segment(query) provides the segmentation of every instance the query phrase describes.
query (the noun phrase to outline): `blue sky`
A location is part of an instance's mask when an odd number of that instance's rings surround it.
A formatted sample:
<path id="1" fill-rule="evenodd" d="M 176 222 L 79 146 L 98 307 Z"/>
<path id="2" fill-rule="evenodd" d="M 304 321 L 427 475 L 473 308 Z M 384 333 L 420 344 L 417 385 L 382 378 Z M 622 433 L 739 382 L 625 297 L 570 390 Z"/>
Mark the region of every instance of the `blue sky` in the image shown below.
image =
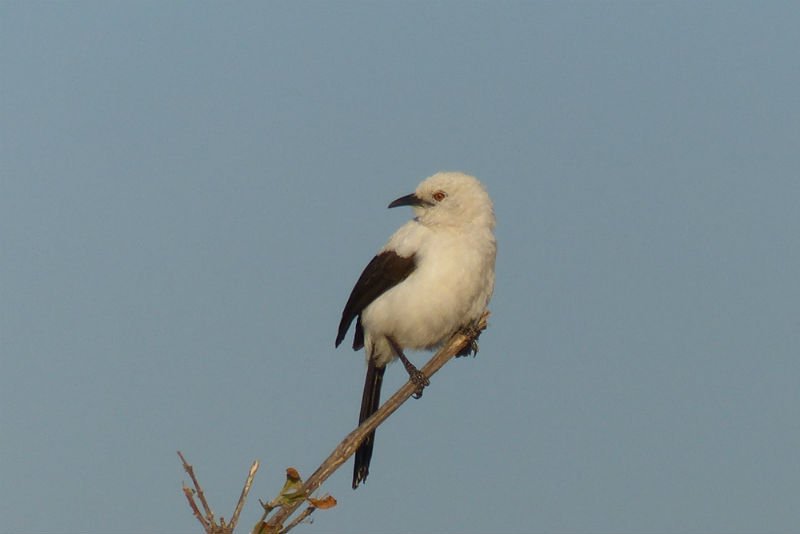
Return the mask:
<path id="1" fill-rule="evenodd" d="M 65 533 L 196 532 L 198 527 L 182 497 L 178 448 L 194 463 L 216 512 L 229 516 L 251 460 L 263 462 L 242 520 L 245 530 L 259 518 L 257 499 L 275 496 L 287 465 L 308 476 L 357 421 L 364 355 L 332 346 L 340 311 L 360 270 L 410 212 L 385 207 L 438 170 L 463 170 L 481 178 L 495 201 L 499 249 L 493 315 L 477 358 L 454 361 L 435 377 L 422 400 L 409 402 L 379 430 L 369 483 L 352 492 L 349 463 L 323 485 L 341 503 L 302 531 L 368 533 L 408 532 L 597 533 L 791 532 L 799 523 L 800 375 L 800 177 L 800 8 L 793 2 L 270 3 L 148 2 L 0 3 L 0 458 L 0 532 Z M 395 365 L 386 373 L 386 394 L 402 384 L 405 372 Z"/>

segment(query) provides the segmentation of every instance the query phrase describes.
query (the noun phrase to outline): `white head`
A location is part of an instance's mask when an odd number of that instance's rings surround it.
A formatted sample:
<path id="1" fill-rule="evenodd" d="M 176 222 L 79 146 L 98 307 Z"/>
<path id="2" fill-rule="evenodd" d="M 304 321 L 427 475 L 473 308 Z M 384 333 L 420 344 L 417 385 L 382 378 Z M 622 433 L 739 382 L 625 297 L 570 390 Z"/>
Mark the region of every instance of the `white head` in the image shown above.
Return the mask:
<path id="1" fill-rule="evenodd" d="M 482 184 L 474 177 L 458 172 L 439 172 L 421 182 L 414 193 L 397 199 L 390 204 L 390 208 L 405 205 L 413 206 L 417 220 L 426 225 L 463 226 L 477 225 L 482 227 L 495 228 L 495 219 L 491 199 Z"/>

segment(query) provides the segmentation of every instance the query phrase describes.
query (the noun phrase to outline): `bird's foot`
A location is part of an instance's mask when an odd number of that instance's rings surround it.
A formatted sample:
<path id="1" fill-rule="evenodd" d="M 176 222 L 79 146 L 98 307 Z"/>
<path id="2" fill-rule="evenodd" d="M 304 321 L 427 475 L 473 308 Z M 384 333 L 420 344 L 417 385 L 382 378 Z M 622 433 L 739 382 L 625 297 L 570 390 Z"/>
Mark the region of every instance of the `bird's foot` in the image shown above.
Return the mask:
<path id="1" fill-rule="evenodd" d="M 401 351 L 398 355 L 401 360 L 405 368 L 409 375 L 409 379 L 416 387 L 413 397 L 417 399 L 421 398 L 423 393 L 424 388 L 431 384 L 427 376 L 413 365 Z"/>
<path id="2" fill-rule="evenodd" d="M 422 397 L 424 388 L 431 384 L 426 375 L 419 370 L 415 369 L 415 370 L 409 373 L 410 381 L 415 384 L 416 388 L 413 396 L 416 400 Z"/>
<path id="3" fill-rule="evenodd" d="M 478 339 L 482 330 L 478 327 L 477 323 L 466 325 L 460 328 L 458 332 L 468 338 L 468 342 L 464 348 L 455 355 L 458 357 L 471 355 L 476 356 L 479 350 Z"/>
<path id="4" fill-rule="evenodd" d="M 428 377 L 411 363 L 405 355 L 397 342 L 392 337 L 387 337 L 388 342 L 390 343 L 396 355 L 402 362 L 409 375 L 409 379 L 416 387 L 413 395 L 415 399 L 421 398 L 423 393 L 424 388 L 430 384 Z"/>

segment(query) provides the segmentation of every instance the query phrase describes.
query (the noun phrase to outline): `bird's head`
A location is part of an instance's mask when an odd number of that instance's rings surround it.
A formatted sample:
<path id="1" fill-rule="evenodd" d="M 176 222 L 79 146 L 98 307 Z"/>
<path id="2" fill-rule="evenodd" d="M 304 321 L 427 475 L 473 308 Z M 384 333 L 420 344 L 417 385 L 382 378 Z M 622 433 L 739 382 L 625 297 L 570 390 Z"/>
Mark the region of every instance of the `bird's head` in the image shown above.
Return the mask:
<path id="1" fill-rule="evenodd" d="M 493 228 L 495 223 L 492 202 L 482 184 L 474 177 L 458 172 L 439 172 L 421 182 L 414 193 L 397 199 L 389 204 L 389 208 L 400 206 L 412 206 L 418 221 L 427 225 L 464 226 L 475 224 Z"/>

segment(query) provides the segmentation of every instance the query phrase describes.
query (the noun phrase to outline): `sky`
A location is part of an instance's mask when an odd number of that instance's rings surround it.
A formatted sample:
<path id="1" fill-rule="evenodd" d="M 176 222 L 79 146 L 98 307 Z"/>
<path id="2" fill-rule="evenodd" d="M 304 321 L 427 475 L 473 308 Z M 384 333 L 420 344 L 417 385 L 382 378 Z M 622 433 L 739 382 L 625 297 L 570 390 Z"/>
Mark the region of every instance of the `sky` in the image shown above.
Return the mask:
<path id="1" fill-rule="evenodd" d="M 180 449 L 194 466 L 215 512 L 229 518 L 252 460 L 263 463 L 240 522 L 245 533 L 261 515 L 257 500 L 275 497 L 289 465 L 307 477 L 357 423 L 365 367 L 363 354 L 333 344 L 341 310 L 360 271 L 411 211 L 385 207 L 439 170 L 459 170 L 478 176 L 493 197 L 498 223 L 497 283 L 478 357 L 454 360 L 435 376 L 422 399 L 408 402 L 378 430 L 369 480 L 353 492 L 350 461 L 321 487 L 340 503 L 296 532 L 351 533 L 789 533 L 800 525 L 800 308 L 800 7 L 794 2 L 144 2 L 0 2 L 0 514 L 0 533 L 192 533 L 200 530 L 179 489 L 186 478 L 175 452 Z M 385 374 L 386 397 L 406 380 L 396 364 Z M 428 353 L 408 354 L 421 366 Z"/>

